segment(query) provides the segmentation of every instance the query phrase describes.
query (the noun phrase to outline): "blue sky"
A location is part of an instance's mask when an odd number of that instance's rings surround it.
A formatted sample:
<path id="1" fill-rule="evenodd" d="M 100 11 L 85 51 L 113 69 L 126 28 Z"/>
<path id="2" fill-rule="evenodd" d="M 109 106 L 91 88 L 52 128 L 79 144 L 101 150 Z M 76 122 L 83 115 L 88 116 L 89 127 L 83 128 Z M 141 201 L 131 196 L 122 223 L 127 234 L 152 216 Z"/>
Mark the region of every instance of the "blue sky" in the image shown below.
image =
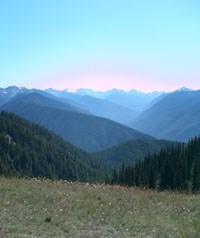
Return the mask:
<path id="1" fill-rule="evenodd" d="M 200 88 L 200 72 L 199 68 L 200 56 L 200 2 L 196 0 L 185 1 L 171 0 L 165 1 L 145 0 L 44 0 L 0 0 L 0 7 L 0 87 L 5 87 L 11 85 L 40 88 L 47 88 L 52 87 L 60 89 L 68 88 L 73 89 L 81 87 L 90 88 L 97 90 L 105 90 L 111 88 L 119 88 L 127 90 L 133 88 L 144 91 L 161 90 L 172 90 L 184 86 L 196 89 Z"/>

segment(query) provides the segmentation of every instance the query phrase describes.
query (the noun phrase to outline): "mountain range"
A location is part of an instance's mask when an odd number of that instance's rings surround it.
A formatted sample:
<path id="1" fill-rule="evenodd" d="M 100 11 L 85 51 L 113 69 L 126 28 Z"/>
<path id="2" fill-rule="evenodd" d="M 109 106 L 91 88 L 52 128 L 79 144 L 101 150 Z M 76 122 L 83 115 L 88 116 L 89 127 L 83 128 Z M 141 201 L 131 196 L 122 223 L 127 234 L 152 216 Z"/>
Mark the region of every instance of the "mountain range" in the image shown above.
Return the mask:
<path id="1" fill-rule="evenodd" d="M 155 137 L 159 139 L 164 139 L 182 141 L 186 141 L 190 138 L 200 133 L 199 126 L 199 112 L 200 92 L 184 88 L 168 93 L 160 92 L 144 93 L 134 90 L 128 92 L 114 89 L 103 92 L 96 92 L 89 89 L 80 89 L 73 93 L 66 90 L 59 90 L 51 89 L 43 90 L 20 88 L 12 86 L 5 89 L 0 89 L 0 110 L 5 110 L 16 113 L 32 121 L 45 126 L 49 129 L 60 135 L 65 139 L 85 150 L 92 152 L 103 150 L 129 140 Z"/>
<path id="2" fill-rule="evenodd" d="M 104 118 L 91 115 L 82 112 L 71 104 L 61 101 L 56 98 L 50 97 L 43 94 L 30 92 L 32 93 L 26 94 L 21 94 L 3 105 L 0 109 L 6 111 L 15 113 L 31 121 L 42 125 L 61 136 L 66 140 L 75 145 L 89 152 L 99 151 L 115 145 L 127 140 L 134 139 L 148 138 L 152 138 L 152 137 L 139 132 L 135 130 L 110 120 Z"/>
<path id="3" fill-rule="evenodd" d="M 186 142 L 187 140 L 196 135 L 200 134 L 200 90 L 193 91 L 189 90 L 180 90 L 175 92 L 167 94 L 145 111 L 144 111 L 138 116 L 136 120 L 131 123 L 130 126 L 145 133 L 149 134 L 158 138 L 173 140 L 182 141 Z"/>
<path id="4" fill-rule="evenodd" d="M 62 91 L 55 90 L 51 89 L 45 90 L 45 91 L 57 97 L 58 98 L 71 103 L 82 108 L 83 108 L 92 114 L 98 116 L 102 117 L 118 122 L 122 124 L 127 125 L 134 119 L 135 119 L 139 112 L 135 110 L 129 108 L 123 105 L 118 104 L 114 102 L 109 101 L 102 98 L 96 97 L 90 95 L 84 94 L 86 95 L 79 95 L 81 94 L 67 92 L 66 90 Z"/>
<path id="5" fill-rule="evenodd" d="M 128 92 L 117 90 L 102 92 L 80 89 L 75 92 L 61 91 L 53 89 L 42 90 L 13 87 L 9 87 L 0 91 L 0 175 L 9 176 L 47 177 L 53 179 L 62 179 L 86 181 L 102 181 L 111 168 L 122 169 L 118 171 L 114 169 L 111 178 L 111 183 L 117 183 L 163 189 L 187 189 L 191 191 L 199 191 L 200 186 L 199 171 L 200 167 L 198 158 L 200 141 L 199 136 L 189 140 L 188 144 L 176 142 L 181 141 L 185 142 L 196 135 L 200 135 L 200 90 L 192 90 L 184 88 L 168 93 L 155 92 L 151 94 L 146 94 L 133 90 Z"/>
<path id="6" fill-rule="evenodd" d="M 97 91 L 96 93 L 95 91 L 88 89 L 77 89 L 75 93 L 80 95 L 85 96 L 85 95 L 103 99 L 129 108 L 135 111 L 135 112 L 139 112 L 143 111 L 150 102 L 159 96 L 163 94 L 165 94 L 165 92 L 160 92 L 156 91 L 148 93 L 146 93 L 136 90 L 133 89 L 129 91 L 114 89 L 102 92 Z"/>

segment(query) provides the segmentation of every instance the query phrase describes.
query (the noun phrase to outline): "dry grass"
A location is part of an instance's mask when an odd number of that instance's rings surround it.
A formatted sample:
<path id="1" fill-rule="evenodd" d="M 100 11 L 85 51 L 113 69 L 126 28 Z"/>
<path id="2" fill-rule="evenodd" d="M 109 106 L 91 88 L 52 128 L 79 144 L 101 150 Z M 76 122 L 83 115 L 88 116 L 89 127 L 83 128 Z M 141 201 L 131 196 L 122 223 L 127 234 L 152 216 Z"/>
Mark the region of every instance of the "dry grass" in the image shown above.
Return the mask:
<path id="1" fill-rule="evenodd" d="M 12 179 L 0 178 L 0 237 L 18 238 L 27 237 L 56 237 L 60 238 L 73 237 L 80 238 L 89 237 L 120 237 L 124 238 L 129 237 L 182 237 L 200 237 L 200 195 L 184 194 L 164 192 L 159 193 L 151 191 L 143 191 L 138 189 L 115 186 L 107 186 L 72 183 L 61 181 L 38 180 Z"/>

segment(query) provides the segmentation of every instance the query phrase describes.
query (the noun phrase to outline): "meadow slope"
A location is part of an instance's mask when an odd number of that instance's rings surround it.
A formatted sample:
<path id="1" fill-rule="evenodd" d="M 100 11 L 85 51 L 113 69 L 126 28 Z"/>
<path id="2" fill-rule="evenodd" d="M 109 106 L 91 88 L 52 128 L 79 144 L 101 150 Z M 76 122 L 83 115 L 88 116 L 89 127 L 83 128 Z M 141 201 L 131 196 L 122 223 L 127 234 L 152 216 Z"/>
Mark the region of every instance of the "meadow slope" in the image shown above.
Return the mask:
<path id="1" fill-rule="evenodd" d="M 64 181 L 56 181 L 33 179 L 14 179 L 0 178 L 0 189 L 1 193 L 0 200 L 0 237 L 18 238 L 25 237 L 57 237 L 61 238 L 72 237 L 122 237 L 189 237 L 199 237 L 200 231 L 200 195 L 172 193 L 168 192 L 159 192 L 117 186 L 101 185 L 93 185 L 76 183 L 72 183 Z"/>

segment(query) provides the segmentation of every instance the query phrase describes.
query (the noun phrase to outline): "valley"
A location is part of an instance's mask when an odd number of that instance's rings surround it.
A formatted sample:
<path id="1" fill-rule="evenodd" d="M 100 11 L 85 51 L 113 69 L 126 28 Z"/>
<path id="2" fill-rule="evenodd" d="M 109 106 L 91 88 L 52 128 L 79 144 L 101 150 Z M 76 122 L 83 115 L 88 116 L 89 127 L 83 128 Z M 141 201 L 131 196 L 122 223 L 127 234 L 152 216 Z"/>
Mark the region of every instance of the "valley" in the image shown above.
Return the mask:
<path id="1" fill-rule="evenodd" d="M 166 1 L 78 0 L 72 1 L 60 0 L 56 1 L 42 0 L 0 1 L 0 27 L 1 31 L 0 44 L 0 238 L 200 238 L 200 72 L 199 68 L 200 56 L 200 1 Z"/>
<path id="2" fill-rule="evenodd" d="M 89 152 L 93 152 L 102 150 L 118 144 L 127 140 L 145 138 L 154 138 L 150 136 L 135 130 L 129 127 L 109 119 L 93 115 L 85 108 L 71 104 L 70 100 L 68 101 L 59 98 L 42 92 L 31 92 L 25 94 L 19 92 L 19 96 L 17 96 L 0 107 L 0 110 L 3 110 L 15 113 L 35 123 L 38 123 L 43 126 L 56 133 L 69 142 Z M 119 107 L 118 111 L 115 110 L 118 114 L 121 113 Z M 98 105 L 96 107 L 100 109 Z"/>
<path id="3" fill-rule="evenodd" d="M 182 90 L 166 94 L 158 94 L 136 116 L 131 108 L 101 98 L 89 95 L 81 95 L 52 90 L 40 90 L 13 87 L 0 90 L 5 95 L 2 102 L 0 117 L 0 187 L 2 196 L 0 198 L 0 237 L 124 237 L 197 237 L 200 231 L 199 212 L 200 165 L 199 161 L 200 149 L 200 138 L 196 136 L 198 129 L 190 130 L 192 138 L 186 144 L 178 141 L 186 141 L 186 137 L 178 137 L 170 136 L 171 140 L 159 139 L 161 134 L 165 132 L 165 125 L 170 132 L 170 125 L 174 125 L 179 133 L 185 133 L 181 127 L 187 121 L 187 128 L 198 125 L 198 103 L 199 91 Z M 143 133 L 143 128 L 138 126 L 144 125 L 152 129 L 149 134 Z M 133 125 L 141 131 L 127 126 L 129 119 L 133 120 Z M 124 120 L 120 113 L 126 118 L 126 124 L 120 124 L 118 120 Z M 193 110 L 194 116 L 187 117 L 188 110 Z M 153 123 L 160 134 L 153 134 Z M 180 117 L 184 123 L 179 123 Z M 148 123 L 144 119 L 149 118 Z M 189 122 L 190 118 L 194 123 Z M 163 134 L 163 138 L 168 137 Z"/>
<path id="4" fill-rule="evenodd" d="M 180 141 L 186 142 L 191 138 L 198 135 L 198 109 L 199 91 L 191 90 L 187 88 L 182 88 L 173 92 L 167 93 L 161 92 L 143 93 L 135 90 L 125 91 L 115 89 L 103 92 L 96 92 L 89 89 L 79 89 L 75 92 L 70 92 L 66 90 L 61 91 L 53 89 L 40 90 L 36 89 L 19 88 L 15 86 L 11 86 L 0 90 L 1 105 L 0 110 L 15 113 L 21 117 L 44 127 L 60 136 L 66 141 L 83 150 L 91 153 L 110 168 L 119 168 L 123 165 L 134 164 L 142 160 L 147 156 L 158 152 L 162 149 L 171 147 Z M 137 113 L 130 105 L 130 103 L 137 103 Z"/>

